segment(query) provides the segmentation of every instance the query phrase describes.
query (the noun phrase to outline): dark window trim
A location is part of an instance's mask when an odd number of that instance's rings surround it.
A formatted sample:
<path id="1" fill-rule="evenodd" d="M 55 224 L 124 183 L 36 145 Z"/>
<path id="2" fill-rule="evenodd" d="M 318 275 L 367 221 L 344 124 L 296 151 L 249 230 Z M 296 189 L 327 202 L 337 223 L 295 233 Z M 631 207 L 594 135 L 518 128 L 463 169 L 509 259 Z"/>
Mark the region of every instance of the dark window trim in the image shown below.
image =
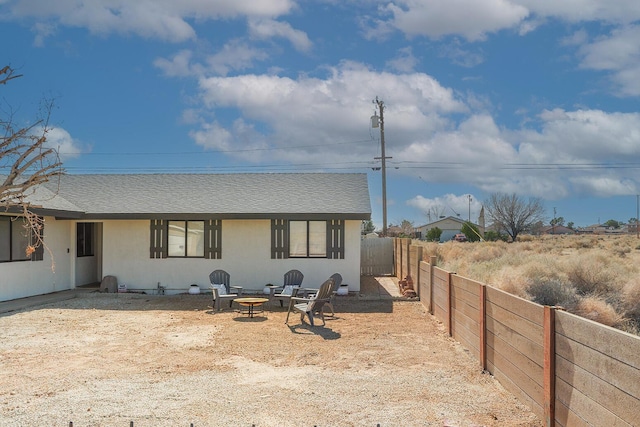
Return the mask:
<path id="1" fill-rule="evenodd" d="M 150 258 L 155 259 L 164 259 L 166 258 L 179 259 L 185 258 L 196 259 L 200 258 L 205 259 L 222 259 L 222 220 L 202 219 L 189 219 L 154 219 L 150 221 Z M 168 227 L 170 221 L 183 221 L 187 222 L 194 221 L 204 221 L 204 256 L 185 256 L 168 256 Z"/>
<path id="2" fill-rule="evenodd" d="M 95 255 L 94 251 L 95 223 L 89 222 L 78 222 L 76 228 L 76 255 L 78 258 L 83 257 L 90 257 Z"/>
<path id="3" fill-rule="evenodd" d="M 44 221 L 40 216 L 38 223 L 43 225 L 37 230 L 39 240 L 34 235 L 34 230 L 30 230 L 29 243 L 31 245 L 37 245 L 34 252 L 28 257 L 25 253 L 25 258 L 14 259 L 13 254 L 13 229 L 18 219 L 23 219 L 23 216 L 10 216 L 2 215 L 0 218 L 8 218 L 9 228 L 9 260 L 0 260 L 0 263 L 31 261 L 42 261 L 44 258 L 44 249 L 43 245 L 44 231 Z"/>
<path id="4" fill-rule="evenodd" d="M 326 256 L 322 257 L 318 256 L 292 257 L 291 258 L 326 259 L 344 259 L 345 255 L 344 249 L 345 245 L 345 219 L 340 219 L 326 220 L 323 218 L 312 218 L 303 220 L 307 222 L 307 234 L 309 221 L 326 221 L 327 230 L 326 233 Z M 271 219 L 271 259 L 290 259 L 289 250 L 289 222 L 295 219 Z M 307 245 L 309 244 L 307 238 Z"/>

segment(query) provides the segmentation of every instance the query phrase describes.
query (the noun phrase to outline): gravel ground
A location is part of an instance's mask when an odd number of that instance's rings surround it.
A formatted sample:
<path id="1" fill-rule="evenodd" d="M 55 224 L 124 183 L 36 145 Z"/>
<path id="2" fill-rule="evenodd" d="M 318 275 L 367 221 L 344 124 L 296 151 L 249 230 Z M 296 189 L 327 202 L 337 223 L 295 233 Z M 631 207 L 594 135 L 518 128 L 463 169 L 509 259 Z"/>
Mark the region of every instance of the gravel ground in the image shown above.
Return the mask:
<path id="1" fill-rule="evenodd" d="M 288 327 L 284 322 L 286 311 L 278 308 L 251 319 L 232 310 L 212 313 L 210 295 L 153 296 L 147 295 L 86 293 L 77 298 L 0 315 L 0 425 L 5 426 L 96 426 L 191 426 L 364 426 L 542 426 L 541 422 L 489 375 L 482 373 L 478 365 L 461 346 L 447 336 L 441 324 L 428 314 L 418 301 L 364 300 L 357 296 L 337 297 L 335 318 L 328 317 L 326 327 L 302 325 L 298 316 L 293 316 Z"/>

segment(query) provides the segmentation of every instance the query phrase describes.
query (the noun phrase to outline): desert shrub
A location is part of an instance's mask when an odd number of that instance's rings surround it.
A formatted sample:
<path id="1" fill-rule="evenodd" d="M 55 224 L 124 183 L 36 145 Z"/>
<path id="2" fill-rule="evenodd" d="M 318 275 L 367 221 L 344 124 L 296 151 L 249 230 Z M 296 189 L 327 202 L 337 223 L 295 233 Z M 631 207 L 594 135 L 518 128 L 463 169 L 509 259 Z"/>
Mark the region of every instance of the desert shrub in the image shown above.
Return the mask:
<path id="1" fill-rule="evenodd" d="M 480 241 L 481 238 L 478 227 L 476 225 L 469 222 L 465 222 L 461 228 L 461 233 L 465 234 L 465 237 L 466 235 L 468 241 L 472 242 L 476 242 Z"/>
<path id="2" fill-rule="evenodd" d="M 495 274 L 494 273 L 493 277 L 486 281 L 486 283 L 492 286 L 514 295 L 518 296 L 525 299 L 529 299 L 529 295 L 526 290 L 528 283 L 527 279 L 519 269 L 509 268 L 504 268 Z"/>
<path id="3" fill-rule="evenodd" d="M 467 256 L 469 245 L 461 244 L 458 242 L 454 242 L 450 241 L 444 243 L 440 245 L 438 251 L 443 261 L 443 262 L 447 263 L 464 258 Z"/>
<path id="4" fill-rule="evenodd" d="M 598 239 L 593 237 L 581 236 L 574 240 L 573 241 L 573 247 L 579 249 L 584 249 L 593 248 L 597 247 L 598 243 Z"/>
<path id="5" fill-rule="evenodd" d="M 576 303 L 578 299 L 574 289 L 570 286 L 568 286 L 558 279 L 542 280 L 538 278 L 534 278 L 526 287 L 526 291 L 532 301 L 542 305 L 555 306 L 559 306 L 567 308 L 572 308 Z"/>
<path id="6" fill-rule="evenodd" d="M 478 245 L 471 245 L 471 251 L 469 255 L 471 262 L 478 263 L 486 262 L 500 258 L 505 255 L 508 250 L 506 243 L 502 242 L 494 242 L 490 243 L 486 242 Z"/>
<path id="7" fill-rule="evenodd" d="M 443 231 L 439 228 L 435 227 L 428 230 L 425 237 L 427 241 L 437 242 L 440 241 L 441 236 Z"/>
<path id="8" fill-rule="evenodd" d="M 623 258 L 628 254 L 631 253 L 631 248 L 622 246 L 618 246 L 613 248 L 613 251 L 618 257 Z"/>
<path id="9" fill-rule="evenodd" d="M 517 242 L 531 242 L 535 240 L 535 236 L 526 234 L 524 235 L 518 235 L 516 239 Z"/>
<path id="10" fill-rule="evenodd" d="M 506 242 L 510 239 L 508 235 L 497 232 L 498 231 L 489 230 L 484 233 L 484 240 L 487 241 L 502 241 Z"/>
<path id="11" fill-rule="evenodd" d="M 602 294 L 607 294 L 615 289 L 614 285 L 617 278 L 616 269 L 611 267 L 611 263 L 606 256 L 599 254 L 586 254 L 574 258 L 567 263 L 566 270 L 567 278 L 576 289 L 579 295 Z"/>
<path id="12" fill-rule="evenodd" d="M 640 324 L 640 278 L 635 277 L 624 285 L 622 295 L 622 305 L 626 316 L 639 324 Z"/>
<path id="13" fill-rule="evenodd" d="M 597 322 L 608 326 L 617 327 L 624 323 L 623 316 L 617 312 L 611 305 L 601 298 L 594 296 L 589 296 L 579 300 L 575 307 L 572 311 L 577 315 Z"/>

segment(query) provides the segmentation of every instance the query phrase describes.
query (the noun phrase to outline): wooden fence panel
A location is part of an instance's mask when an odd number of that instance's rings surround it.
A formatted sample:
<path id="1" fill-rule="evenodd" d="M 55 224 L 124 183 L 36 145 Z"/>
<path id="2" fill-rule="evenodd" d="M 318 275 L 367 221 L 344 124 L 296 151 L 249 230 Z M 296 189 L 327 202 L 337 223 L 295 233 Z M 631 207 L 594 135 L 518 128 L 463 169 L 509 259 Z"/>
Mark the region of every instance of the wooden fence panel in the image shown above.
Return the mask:
<path id="1" fill-rule="evenodd" d="M 418 245 L 411 245 L 409 248 L 409 263 L 408 274 L 411 278 L 414 284 L 414 288 L 419 297 L 420 296 L 420 292 L 418 284 L 420 279 L 420 274 L 419 263 L 421 262 L 422 256 L 423 247 Z"/>
<path id="2" fill-rule="evenodd" d="M 462 343 L 474 356 L 478 360 L 480 360 L 480 301 L 479 297 L 481 284 L 466 278 L 455 275 L 451 277 L 452 284 L 451 289 L 452 295 L 451 299 L 452 307 L 452 337 Z"/>
<path id="3" fill-rule="evenodd" d="M 399 277 L 402 276 L 402 239 L 401 239 L 395 238 L 397 239 L 393 239 L 393 240 L 395 244 L 395 260 L 394 258 L 395 264 L 394 273 L 397 278 L 401 278 Z"/>
<path id="4" fill-rule="evenodd" d="M 556 311 L 556 409 L 556 423 L 561 426 L 574 424 L 578 420 L 590 425 L 625 426 L 640 426 L 640 340 L 636 337 L 626 333 L 565 312 Z"/>
<path id="5" fill-rule="evenodd" d="M 528 402 L 534 413 L 544 420 L 544 357 L 543 324 L 544 307 L 494 288 L 486 287 L 487 369 L 517 397 L 524 402 Z"/>
<path id="6" fill-rule="evenodd" d="M 442 322 L 448 325 L 449 307 L 448 301 L 449 287 L 449 277 L 450 273 L 448 271 L 435 267 L 434 270 L 433 291 L 433 313 L 436 318 Z"/>
<path id="7" fill-rule="evenodd" d="M 403 239 L 396 239 L 397 270 L 402 276 L 418 274 L 417 288 L 422 302 L 436 318 L 445 324 L 450 334 L 480 360 L 481 365 L 494 375 L 498 381 L 549 426 L 640 426 L 640 339 L 635 336 L 550 307 L 544 307 L 510 294 L 449 272 L 435 266 L 436 257 L 430 257 L 432 264 L 416 260 Z"/>
<path id="8" fill-rule="evenodd" d="M 421 261 L 419 264 L 419 282 L 417 286 L 419 290 L 420 301 L 427 310 L 428 312 L 432 313 L 431 288 L 431 266 L 428 262 Z"/>
<path id="9" fill-rule="evenodd" d="M 392 275 L 394 272 L 394 240 L 390 238 L 367 238 L 361 240 L 361 274 L 368 276 L 377 276 Z"/>

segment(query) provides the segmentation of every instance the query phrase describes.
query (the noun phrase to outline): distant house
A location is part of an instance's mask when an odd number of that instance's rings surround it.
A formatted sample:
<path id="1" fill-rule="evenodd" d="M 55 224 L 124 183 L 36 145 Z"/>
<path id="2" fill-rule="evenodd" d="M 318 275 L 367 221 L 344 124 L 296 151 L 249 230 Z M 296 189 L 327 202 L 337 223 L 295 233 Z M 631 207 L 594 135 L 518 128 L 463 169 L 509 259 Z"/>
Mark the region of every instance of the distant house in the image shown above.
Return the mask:
<path id="1" fill-rule="evenodd" d="M 371 211 L 366 174 L 159 174 L 137 175 L 66 175 L 61 177 L 59 191 L 56 182 L 40 188 L 30 201 L 40 206 L 35 212 L 45 219 L 43 238 L 46 246 L 27 257 L 25 250 L 30 238 L 25 236 L 19 212 L 1 212 L 0 217 L 0 301 L 54 292 L 101 281 L 104 276 L 112 275 L 129 288 L 152 292 L 159 285 L 176 292 L 186 291 L 192 283 L 208 289 L 208 274 L 217 268 L 230 272 L 232 284 L 259 291 L 268 283 L 280 284 L 285 272 L 294 268 L 304 272 L 304 284 L 309 287 L 317 286 L 335 272 L 339 272 L 352 291 L 359 291 L 361 222 L 370 219 Z"/>
<path id="2" fill-rule="evenodd" d="M 442 230 L 442 233 L 440 238 L 440 242 L 444 242 L 452 239 L 456 234 L 461 233 L 462 226 L 467 222 L 454 216 L 450 216 L 439 220 L 416 228 L 416 232 L 420 233 L 421 239 L 426 239 L 427 232 L 436 227 Z"/>
<path id="3" fill-rule="evenodd" d="M 541 231 L 541 234 L 565 235 L 575 234 L 575 231 L 573 229 L 563 226 L 558 225 L 554 226 L 548 226 L 544 227 Z"/>

